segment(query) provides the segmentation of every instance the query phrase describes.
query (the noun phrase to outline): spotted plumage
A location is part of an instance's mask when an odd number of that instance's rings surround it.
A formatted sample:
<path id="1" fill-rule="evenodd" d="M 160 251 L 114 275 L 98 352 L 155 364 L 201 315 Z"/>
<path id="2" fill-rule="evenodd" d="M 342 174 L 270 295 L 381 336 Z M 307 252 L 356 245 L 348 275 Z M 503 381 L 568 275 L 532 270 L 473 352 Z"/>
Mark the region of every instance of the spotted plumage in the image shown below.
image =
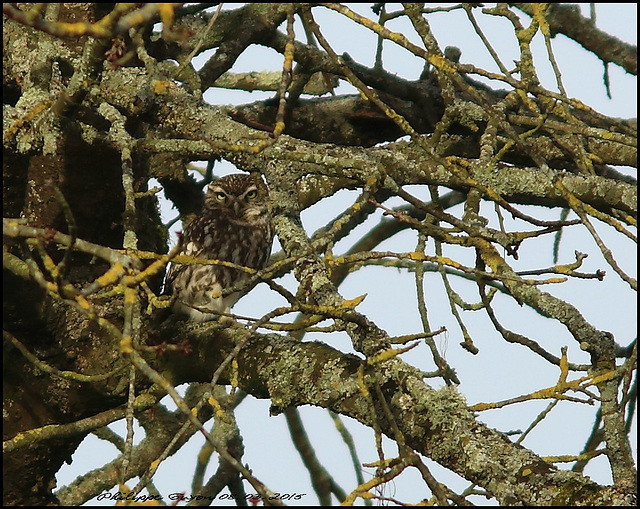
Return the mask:
<path id="1" fill-rule="evenodd" d="M 231 174 L 212 182 L 208 187 L 202 212 L 184 229 L 182 248 L 179 254 L 225 261 L 259 270 L 265 267 L 271 251 L 273 237 L 270 219 L 263 192 L 250 175 L 242 174 Z M 198 264 L 188 265 L 171 263 L 166 280 L 167 292 L 175 295 L 174 312 L 186 315 L 193 321 L 207 321 L 217 319 L 221 313 L 228 313 L 237 300 L 251 288 L 247 288 L 223 296 L 222 292 L 248 278 L 248 274 L 240 270 L 220 265 L 206 265 Z"/>

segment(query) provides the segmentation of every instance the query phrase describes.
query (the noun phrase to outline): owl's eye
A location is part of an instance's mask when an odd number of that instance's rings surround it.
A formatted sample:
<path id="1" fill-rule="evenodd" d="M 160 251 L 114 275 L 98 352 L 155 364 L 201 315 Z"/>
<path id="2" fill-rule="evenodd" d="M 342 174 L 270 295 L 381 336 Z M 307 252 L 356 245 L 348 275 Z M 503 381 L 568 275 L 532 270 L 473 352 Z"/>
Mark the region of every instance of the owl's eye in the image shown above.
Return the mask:
<path id="1" fill-rule="evenodd" d="M 245 196 L 247 200 L 251 200 L 257 197 L 258 192 L 254 189 L 252 189 L 245 194 Z"/>
<path id="2" fill-rule="evenodd" d="M 215 194 L 215 198 L 219 201 L 224 202 L 226 199 L 226 194 L 223 192 L 216 192 Z"/>

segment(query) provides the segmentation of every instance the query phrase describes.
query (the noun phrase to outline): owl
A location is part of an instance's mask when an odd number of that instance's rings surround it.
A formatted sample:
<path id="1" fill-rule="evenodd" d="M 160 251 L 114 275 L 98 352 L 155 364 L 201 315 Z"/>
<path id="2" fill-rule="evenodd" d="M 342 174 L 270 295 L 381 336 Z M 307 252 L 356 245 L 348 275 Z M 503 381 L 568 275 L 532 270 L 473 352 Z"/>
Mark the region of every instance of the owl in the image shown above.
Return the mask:
<path id="1" fill-rule="evenodd" d="M 259 270 L 265 267 L 271 251 L 273 236 L 270 217 L 266 206 L 264 194 L 249 174 L 230 174 L 209 184 L 205 197 L 203 211 L 184 229 L 182 248 L 179 254 L 225 261 Z M 230 309 L 250 287 L 224 296 L 223 291 L 249 278 L 248 272 L 221 265 L 184 265 L 172 263 L 167 274 L 165 292 L 175 294 L 174 312 L 185 315 L 192 320 L 202 322 L 218 319 L 221 313 L 229 313 Z"/>

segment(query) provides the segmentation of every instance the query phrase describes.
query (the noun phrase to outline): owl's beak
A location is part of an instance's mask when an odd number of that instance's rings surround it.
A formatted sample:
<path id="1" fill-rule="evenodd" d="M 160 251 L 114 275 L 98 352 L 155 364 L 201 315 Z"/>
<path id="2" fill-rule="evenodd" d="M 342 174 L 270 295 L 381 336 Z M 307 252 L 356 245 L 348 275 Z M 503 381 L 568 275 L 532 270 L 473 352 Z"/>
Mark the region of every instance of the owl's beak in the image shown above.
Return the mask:
<path id="1" fill-rule="evenodd" d="M 241 208 L 242 204 L 237 200 L 234 200 L 233 205 L 233 209 L 234 213 L 237 218 L 240 218 L 242 213 Z"/>

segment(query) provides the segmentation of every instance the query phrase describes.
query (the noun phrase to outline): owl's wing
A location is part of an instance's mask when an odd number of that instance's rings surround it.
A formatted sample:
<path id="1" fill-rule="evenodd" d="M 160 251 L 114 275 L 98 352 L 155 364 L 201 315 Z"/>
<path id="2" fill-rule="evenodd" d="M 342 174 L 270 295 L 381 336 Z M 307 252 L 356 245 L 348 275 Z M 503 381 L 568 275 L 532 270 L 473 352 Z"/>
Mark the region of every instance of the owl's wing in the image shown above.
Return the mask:
<path id="1" fill-rule="evenodd" d="M 187 255 L 199 257 L 202 256 L 204 251 L 203 245 L 204 223 L 208 220 L 201 216 L 194 219 L 187 227 L 182 235 L 182 247 L 177 255 Z M 165 280 L 165 284 L 163 294 L 168 295 L 172 294 L 175 281 L 190 266 L 180 264 L 170 263 Z"/>

